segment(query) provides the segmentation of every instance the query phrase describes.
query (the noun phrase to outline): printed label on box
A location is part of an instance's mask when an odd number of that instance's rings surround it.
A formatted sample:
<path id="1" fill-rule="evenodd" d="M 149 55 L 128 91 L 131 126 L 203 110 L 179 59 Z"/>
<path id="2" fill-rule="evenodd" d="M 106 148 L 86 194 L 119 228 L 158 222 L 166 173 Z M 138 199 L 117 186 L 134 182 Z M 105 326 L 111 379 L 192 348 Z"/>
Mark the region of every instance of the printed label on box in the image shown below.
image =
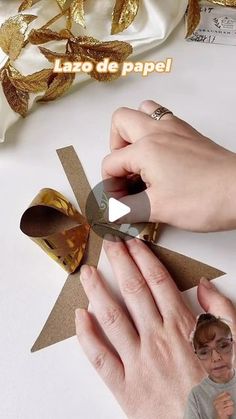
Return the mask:
<path id="1" fill-rule="evenodd" d="M 230 45 L 236 45 L 236 8 L 214 5 L 207 2 L 201 4 L 201 19 L 198 27 L 191 36 L 187 38 L 187 41 L 192 41 L 208 43 L 212 43 Z"/>

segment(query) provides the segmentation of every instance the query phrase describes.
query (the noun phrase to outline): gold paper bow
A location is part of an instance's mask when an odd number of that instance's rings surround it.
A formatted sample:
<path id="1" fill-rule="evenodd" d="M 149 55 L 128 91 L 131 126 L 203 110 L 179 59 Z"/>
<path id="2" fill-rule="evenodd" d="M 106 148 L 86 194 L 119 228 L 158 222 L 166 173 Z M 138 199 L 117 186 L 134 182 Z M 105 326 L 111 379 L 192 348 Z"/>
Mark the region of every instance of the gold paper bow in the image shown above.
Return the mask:
<path id="1" fill-rule="evenodd" d="M 90 227 L 86 220 L 73 206 L 65 197 L 58 192 L 52 189 L 42 189 L 32 202 L 30 206 L 25 212 L 22 217 L 20 226 L 22 231 L 30 237 L 34 241 L 51 257 L 56 261 L 69 273 L 74 272 L 79 265 L 83 257 L 89 233 Z"/>
<path id="2" fill-rule="evenodd" d="M 21 219 L 20 227 L 22 231 L 41 247 L 44 251 L 69 273 L 73 273 L 79 266 L 83 257 L 85 251 L 90 229 L 90 225 L 84 216 L 78 212 L 70 202 L 61 194 L 55 190 L 46 188 L 41 190 L 24 213 Z M 158 224 L 152 223 L 139 223 L 143 228 L 138 237 L 146 241 L 156 243 L 157 239 Z M 109 229 L 118 230 L 118 226 L 101 222 L 100 225 L 103 230 Z M 104 220 L 102 215 L 105 211 L 101 209 L 101 220 Z"/>

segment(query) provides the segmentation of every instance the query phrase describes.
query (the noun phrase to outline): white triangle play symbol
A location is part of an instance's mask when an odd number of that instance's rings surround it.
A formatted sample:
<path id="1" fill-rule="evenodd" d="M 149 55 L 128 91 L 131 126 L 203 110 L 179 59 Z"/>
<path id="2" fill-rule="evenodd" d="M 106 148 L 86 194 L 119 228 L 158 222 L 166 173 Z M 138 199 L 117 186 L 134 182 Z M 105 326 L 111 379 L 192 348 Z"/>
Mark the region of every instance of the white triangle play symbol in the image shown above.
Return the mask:
<path id="1" fill-rule="evenodd" d="M 114 198 L 109 198 L 108 214 L 109 222 L 113 222 L 127 214 L 130 213 L 131 209 L 126 205 L 119 201 Z"/>

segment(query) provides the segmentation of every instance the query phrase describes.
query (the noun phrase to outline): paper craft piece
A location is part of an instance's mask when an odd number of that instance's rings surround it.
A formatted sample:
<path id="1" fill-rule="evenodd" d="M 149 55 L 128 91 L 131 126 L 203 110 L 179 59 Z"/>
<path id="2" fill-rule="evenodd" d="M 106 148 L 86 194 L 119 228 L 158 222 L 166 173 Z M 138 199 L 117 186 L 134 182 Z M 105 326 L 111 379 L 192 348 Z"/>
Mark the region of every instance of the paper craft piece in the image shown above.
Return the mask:
<path id="1" fill-rule="evenodd" d="M 209 280 L 225 275 L 225 272 L 186 256 L 157 245 L 147 244 L 165 266 L 175 281 L 180 291 L 184 291 L 198 285 L 199 281 L 202 276 L 206 277 Z"/>
<path id="2" fill-rule="evenodd" d="M 75 335 L 75 309 L 79 307 L 84 308 L 88 308 L 88 300 L 79 279 L 80 275 L 78 271 L 69 275 L 63 288 L 39 336 L 33 346 L 31 350 L 33 352 L 68 338 Z M 91 190 L 89 183 L 73 146 L 68 147 L 57 150 L 58 155 L 81 211 L 82 215 L 85 216 L 87 198 Z M 97 266 L 102 246 L 102 238 L 94 233 L 91 228 L 85 253 L 82 262 L 90 265 Z"/>
<path id="3" fill-rule="evenodd" d="M 22 216 L 20 227 L 22 231 L 41 247 L 47 254 L 55 260 L 69 273 L 74 272 L 79 265 L 83 257 L 89 233 L 90 227 L 86 220 L 73 206 L 65 197 L 58 192 L 52 189 L 42 189 Z"/>
<path id="4" fill-rule="evenodd" d="M 20 226 L 21 230 L 35 242 L 51 257 L 62 267 L 69 273 L 73 273 L 79 266 L 84 254 L 88 239 L 90 227 L 94 225 L 93 219 L 91 219 L 91 226 L 85 216 L 82 216 L 64 196 L 57 191 L 49 188 L 46 188 L 41 190 L 32 202 L 30 206 L 24 213 L 21 219 Z M 123 238 L 129 236 L 138 237 L 146 241 L 156 243 L 158 236 L 158 224 L 154 223 L 142 223 L 117 225 L 113 223 L 106 223 L 104 217 L 104 212 L 107 208 L 104 204 L 108 199 L 104 191 L 100 208 L 93 193 L 91 191 L 89 202 L 99 215 L 96 225 L 96 233 L 99 232 L 102 237 L 107 233 L 111 233 L 111 229 Z"/>
<path id="5" fill-rule="evenodd" d="M 75 313 L 75 309 L 79 307 L 84 308 L 88 307 L 88 301 L 79 279 L 79 271 L 69 275 L 61 292 L 40 334 L 33 346 L 31 350 L 33 352 L 73 336 L 75 335 L 75 325 L 74 321 Z M 149 246 L 165 265 L 173 277 L 181 291 L 186 290 L 194 286 L 198 283 L 201 276 L 211 279 L 224 275 L 224 272 L 185 256 L 149 242 Z M 83 216 L 85 214 L 86 200 L 90 192 L 90 187 L 80 162 L 72 146 L 57 150 L 59 157 L 69 182 L 73 190 Z M 87 247 L 82 262 L 96 266 L 99 259 L 102 243 L 102 238 L 98 236 L 91 230 L 89 237 Z"/>

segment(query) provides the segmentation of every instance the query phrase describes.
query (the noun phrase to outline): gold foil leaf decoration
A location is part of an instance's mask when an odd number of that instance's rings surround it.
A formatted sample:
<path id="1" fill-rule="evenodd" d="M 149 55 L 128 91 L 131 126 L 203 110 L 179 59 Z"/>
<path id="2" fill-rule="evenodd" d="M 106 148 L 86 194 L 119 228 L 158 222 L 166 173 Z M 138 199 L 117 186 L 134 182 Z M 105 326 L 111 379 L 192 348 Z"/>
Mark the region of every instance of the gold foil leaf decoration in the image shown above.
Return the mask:
<path id="1" fill-rule="evenodd" d="M 29 33 L 28 40 L 31 44 L 37 45 L 46 43 L 51 41 L 58 40 L 68 39 L 69 34 L 65 31 L 59 33 L 51 30 L 49 29 L 42 29 L 34 30 L 34 29 Z"/>
<path id="2" fill-rule="evenodd" d="M 25 76 L 24 76 L 20 74 L 17 75 L 11 74 L 10 79 L 15 88 L 22 91 L 30 93 L 31 92 L 35 93 L 47 90 L 48 86 L 49 77 L 50 77 L 52 73 L 52 69 L 44 69 L 29 75 Z"/>
<path id="3" fill-rule="evenodd" d="M 40 52 L 42 53 L 49 62 L 54 63 L 55 61 L 55 59 L 60 59 L 62 63 L 66 62 L 67 61 L 72 61 L 76 59 L 75 55 L 73 54 L 67 53 L 63 53 L 55 52 L 43 47 L 39 47 Z"/>
<path id="4" fill-rule="evenodd" d="M 188 4 L 187 15 L 187 29 L 186 38 L 192 35 L 194 31 L 197 27 L 200 21 L 200 17 L 201 17 L 199 0 L 189 0 Z"/>
<path id="5" fill-rule="evenodd" d="M 214 4 L 222 5 L 223 6 L 236 7 L 236 0 L 207 0 Z"/>
<path id="6" fill-rule="evenodd" d="M 74 38 L 74 36 L 72 32 L 67 28 L 68 29 L 63 29 L 59 32 L 61 36 L 63 39 L 67 39 Z"/>
<path id="7" fill-rule="evenodd" d="M 37 18 L 37 16 L 20 14 L 16 16 L 11 17 L 4 22 L 0 28 L 0 46 L 5 53 L 9 56 L 11 60 L 15 60 L 19 55 L 23 46 L 24 42 L 24 36 L 29 24 L 35 19 Z"/>
<path id="8" fill-rule="evenodd" d="M 61 73 L 58 68 L 58 73 L 52 69 L 43 69 L 32 74 L 22 75 L 12 65 L 19 56 L 22 50 L 27 44 L 40 45 L 52 41 L 65 41 L 65 52 L 56 52 L 39 46 L 40 51 L 48 61 L 54 65 L 56 59 L 60 60 L 60 65 L 66 62 L 89 61 L 93 64 L 93 70 L 87 74 L 99 81 L 110 81 L 121 76 L 121 64 L 133 51 L 132 46 L 126 42 L 118 41 L 112 41 L 104 42 L 88 36 L 77 36 L 70 31 L 74 22 L 85 28 L 85 15 L 84 8 L 85 0 L 55 0 L 61 11 L 39 28 L 28 31 L 28 26 L 37 16 L 21 13 L 6 20 L 0 28 L 0 48 L 10 57 L 0 73 L 0 78 L 7 101 L 13 110 L 24 117 L 28 109 L 29 93 L 45 92 L 38 101 L 45 102 L 53 100 L 64 94 L 71 86 L 75 77 L 75 73 Z M 113 12 L 113 27 L 114 33 L 122 31 L 131 24 L 138 11 L 139 0 L 116 0 Z M 108 71 L 102 72 L 97 70 L 97 64 L 105 59 L 114 61 L 113 72 Z M 41 0 L 20 0 L 19 12 L 31 7 Z M 62 17 L 66 20 L 62 28 L 56 31 L 49 28 Z"/>
<path id="9" fill-rule="evenodd" d="M 21 230 L 35 242 L 52 258 L 60 264 L 66 271 L 70 273 L 74 272 L 79 265 L 83 257 L 86 248 L 90 227 L 86 220 L 73 206 L 65 197 L 58 192 L 52 189 L 45 188 L 40 191 L 33 201 L 28 209 L 24 213 L 21 219 Z"/>
<path id="10" fill-rule="evenodd" d="M 84 0 L 73 0 L 71 4 L 70 11 L 71 16 L 75 22 L 79 24 L 83 27 L 85 28 L 85 24 L 84 7 Z"/>
<path id="11" fill-rule="evenodd" d="M 79 55 L 82 53 L 84 57 L 88 58 L 92 58 L 98 61 L 103 59 L 106 57 L 118 62 L 123 62 L 132 52 L 132 47 L 130 44 L 123 41 L 100 41 L 94 38 L 85 36 L 83 37 L 79 37 L 69 40 L 69 42 L 72 52 Z"/>
<path id="12" fill-rule="evenodd" d="M 39 102 L 46 102 L 54 100 L 59 97 L 63 95 L 64 93 L 68 91 L 71 86 L 72 85 L 75 78 L 75 73 L 55 73 L 55 75 L 53 79 L 45 93 L 38 101 Z"/>
<path id="13" fill-rule="evenodd" d="M 112 15 L 112 21 L 111 34 L 116 34 L 128 28 L 129 26 L 133 21 L 138 11 L 139 5 L 139 0 L 116 0 Z"/>
<path id="14" fill-rule="evenodd" d="M 57 2 L 60 8 L 63 9 L 65 6 L 67 2 L 67 0 L 57 0 Z"/>
<path id="15" fill-rule="evenodd" d="M 29 95 L 28 93 L 16 88 L 13 84 L 9 76 L 9 72 L 8 68 L 4 68 L 1 73 L 1 75 L 2 87 L 6 98 L 10 106 L 13 110 L 14 111 L 24 117 L 26 116 L 28 109 Z"/>
<path id="16" fill-rule="evenodd" d="M 21 4 L 18 10 L 19 12 L 23 11 L 28 8 L 32 7 L 33 3 L 33 0 L 24 0 Z"/>
<path id="17" fill-rule="evenodd" d="M 69 30 L 71 30 L 73 22 L 71 13 L 71 9 L 69 8 L 66 15 L 66 28 Z"/>
<path id="18" fill-rule="evenodd" d="M 122 63 L 132 52 L 132 46 L 126 42 L 120 41 L 111 41 L 103 42 L 91 37 L 85 37 L 79 37 L 72 39 L 68 41 L 71 48 L 72 52 L 78 56 L 80 56 L 82 60 L 89 61 L 93 63 L 94 68 L 90 75 L 94 78 L 99 81 L 110 81 L 119 77 L 120 75 L 120 70 L 114 73 L 105 72 L 105 73 L 100 72 L 96 71 L 96 64 L 101 61 L 106 57 L 115 62 Z"/>

